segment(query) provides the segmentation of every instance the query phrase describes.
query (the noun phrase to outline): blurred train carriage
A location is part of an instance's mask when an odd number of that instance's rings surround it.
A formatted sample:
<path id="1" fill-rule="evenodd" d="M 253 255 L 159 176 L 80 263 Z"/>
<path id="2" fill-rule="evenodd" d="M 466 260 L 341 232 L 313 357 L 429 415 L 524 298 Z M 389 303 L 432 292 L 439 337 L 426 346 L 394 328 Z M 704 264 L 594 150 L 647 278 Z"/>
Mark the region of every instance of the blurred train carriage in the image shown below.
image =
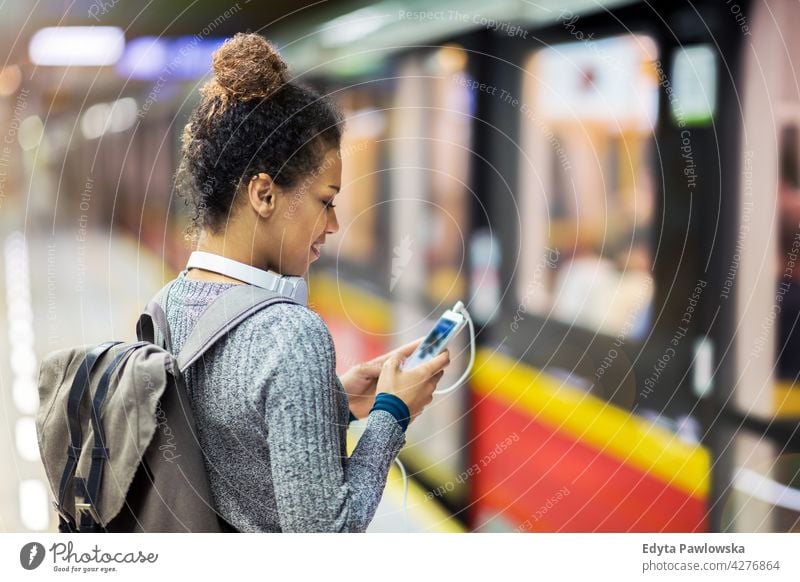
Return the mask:
<path id="1" fill-rule="evenodd" d="M 567 11 L 557 3 L 494 2 L 495 24 L 426 13 L 423 3 L 398 15 L 395 5 L 374 4 L 338 18 L 279 23 L 262 32 L 277 43 L 300 77 L 335 94 L 347 114 L 342 194 L 337 205 L 341 230 L 311 273 L 311 302 L 328 322 L 337 344 L 339 371 L 425 332 L 443 310 L 463 298 L 478 325 L 479 354 L 469 387 L 437 399 L 410 431 L 401 457 L 433 503 L 442 503 L 470 529 L 481 531 L 782 531 L 798 529 L 798 388 L 797 279 L 800 172 L 800 94 L 791 59 L 800 60 L 800 41 L 789 27 L 800 18 L 798 3 L 787 1 L 720 3 L 571 2 Z M 103 102 L 112 109 L 124 93 L 137 99 L 139 110 L 129 129 L 93 132 L 88 108 L 62 114 L 89 129 L 71 146 L 62 191 L 82 192 L 86 167 L 95 165 L 95 190 L 118 193 L 100 212 L 180 270 L 188 253 L 183 237 L 184 209 L 170 186 L 180 134 L 197 79 L 175 79 L 142 111 L 155 82 L 146 76 L 113 86 Z M 455 362 L 442 384 L 459 376 L 470 346 L 462 336 L 451 349 Z M 219 39 L 203 39 L 209 51 Z"/>

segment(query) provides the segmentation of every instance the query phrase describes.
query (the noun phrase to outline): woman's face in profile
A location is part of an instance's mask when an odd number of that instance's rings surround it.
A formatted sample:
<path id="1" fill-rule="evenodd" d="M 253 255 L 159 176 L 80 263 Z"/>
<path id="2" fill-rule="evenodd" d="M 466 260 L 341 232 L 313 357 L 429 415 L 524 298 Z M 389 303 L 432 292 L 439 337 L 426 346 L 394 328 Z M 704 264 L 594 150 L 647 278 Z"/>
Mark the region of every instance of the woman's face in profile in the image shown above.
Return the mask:
<path id="1" fill-rule="evenodd" d="M 281 198 L 281 209 L 277 216 L 280 222 L 277 232 L 282 233 L 280 243 L 280 267 L 283 275 L 304 276 L 312 262 L 318 259 L 321 246 L 327 242 L 327 235 L 337 232 L 339 228 L 334 207 L 334 198 L 338 193 L 341 183 L 342 164 L 338 149 L 330 149 L 325 156 L 320 168 L 315 172 L 305 177 L 294 188 L 283 190 Z"/>

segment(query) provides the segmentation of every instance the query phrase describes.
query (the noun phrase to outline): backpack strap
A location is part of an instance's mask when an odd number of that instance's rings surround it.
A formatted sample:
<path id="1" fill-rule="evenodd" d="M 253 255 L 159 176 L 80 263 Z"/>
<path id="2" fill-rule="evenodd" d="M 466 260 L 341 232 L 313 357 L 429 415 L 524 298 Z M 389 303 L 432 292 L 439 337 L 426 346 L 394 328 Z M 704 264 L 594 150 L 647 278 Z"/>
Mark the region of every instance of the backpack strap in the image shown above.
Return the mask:
<path id="1" fill-rule="evenodd" d="M 109 452 L 105 445 L 105 433 L 103 424 L 100 418 L 103 405 L 107 395 L 112 375 L 122 362 L 130 356 L 134 349 L 146 345 L 146 341 L 138 341 L 127 346 L 116 354 L 113 360 L 103 372 L 92 402 L 91 419 L 94 437 L 94 444 L 91 455 L 92 459 L 88 478 L 76 478 L 75 494 L 76 498 L 76 518 L 81 532 L 100 532 L 100 519 L 95 509 L 99 496 L 103 473 L 104 463 L 109 457 Z"/>
<path id="2" fill-rule="evenodd" d="M 112 347 L 123 342 L 117 341 L 109 341 L 98 345 L 88 352 L 80 366 L 71 386 L 68 401 L 68 429 L 70 437 L 70 443 L 67 448 L 67 459 L 60 483 L 58 503 L 56 508 L 60 516 L 59 525 L 59 531 L 66 532 L 75 527 L 70 517 L 64 513 L 63 509 L 67 488 L 75 473 L 82 448 L 82 431 L 80 421 L 80 404 L 89 386 L 90 374 L 100 357 Z"/>
<path id="3" fill-rule="evenodd" d="M 166 308 L 169 291 L 177 279 L 173 279 L 165 285 L 147 305 L 143 313 L 141 314 L 136 326 L 137 339 L 141 341 L 147 341 L 155 344 L 163 348 L 172 353 L 172 343 L 170 331 L 166 315 Z"/>
<path id="4" fill-rule="evenodd" d="M 219 339 L 244 320 L 256 312 L 264 308 L 277 303 L 298 303 L 287 296 L 252 285 L 238 284 L 224 291 L 206 308 L 193 329 L 177 357 L 178 368 L 183 372 L 198 359 Z"/>

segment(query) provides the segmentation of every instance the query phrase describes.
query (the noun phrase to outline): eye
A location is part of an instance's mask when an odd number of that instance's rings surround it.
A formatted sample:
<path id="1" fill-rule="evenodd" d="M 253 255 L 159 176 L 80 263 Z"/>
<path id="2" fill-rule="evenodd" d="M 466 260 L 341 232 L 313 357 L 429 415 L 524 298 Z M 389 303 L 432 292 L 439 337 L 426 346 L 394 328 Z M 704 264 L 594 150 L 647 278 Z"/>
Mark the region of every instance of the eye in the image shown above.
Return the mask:
<path id="1" fill-rule="evenodd" d="M 333 200 L 329 200 L 327 201 L 323 201 L 323 205 L 327 208 L 335 208 L 336 206 L 337 205 L 333 204 Z"/>

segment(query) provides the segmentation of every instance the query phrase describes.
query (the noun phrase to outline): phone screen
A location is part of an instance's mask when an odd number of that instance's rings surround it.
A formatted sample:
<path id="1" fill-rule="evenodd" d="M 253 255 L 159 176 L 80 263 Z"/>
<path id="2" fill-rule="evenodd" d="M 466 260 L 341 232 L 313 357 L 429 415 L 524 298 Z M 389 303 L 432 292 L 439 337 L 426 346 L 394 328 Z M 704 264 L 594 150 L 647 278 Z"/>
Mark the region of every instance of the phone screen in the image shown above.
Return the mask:
<path id="1" fill-rule="evenodd" d="M 458 324 L 458 322 L 445 318 L 441 318 L 432 330 L 409 358 L 402 364 L 404 369 L 413 367 L 436 356 L 447 341 L 451 334 Z"/>

